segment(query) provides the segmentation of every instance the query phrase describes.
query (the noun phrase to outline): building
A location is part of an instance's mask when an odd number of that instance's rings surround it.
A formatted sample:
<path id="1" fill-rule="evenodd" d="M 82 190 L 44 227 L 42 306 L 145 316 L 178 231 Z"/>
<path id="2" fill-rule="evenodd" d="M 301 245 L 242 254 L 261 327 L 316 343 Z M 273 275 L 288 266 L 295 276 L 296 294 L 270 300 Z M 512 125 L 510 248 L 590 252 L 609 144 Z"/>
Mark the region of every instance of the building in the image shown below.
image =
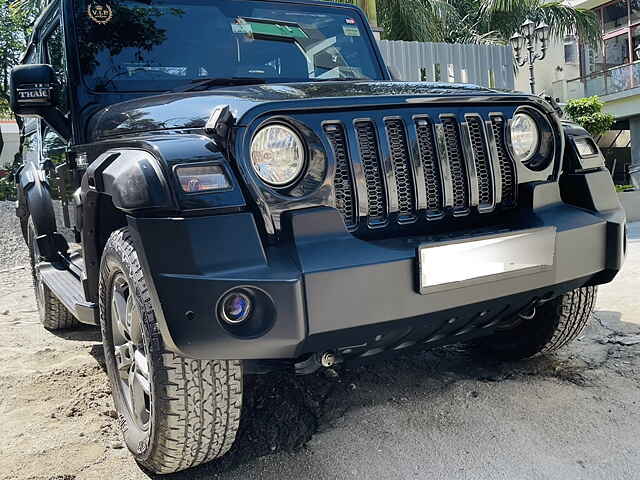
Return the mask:
<path id="1" fill-rule="evenodd" d="M 608 166 L 614 174 L 616 183 L 628 183 L 628 172 L 632 164 L 640 164 L 640 0 L 616 0 L 612 1 L 592 0 L 564 0 L 572 6 L 589 9 L 595 12 L 600 20 L 602 43 L 596 47 L 584 45 L 573 34 L 559 41 L 553 41 L 549 46 L 546 59 L 536 63 L 536 93 L 545 92 L 564 102 L 570 99 L 598 95 L 605 104 L 604 110 L 615 117 L 616 123 L 611 131 L 601 137 L 598 142 L 606 157 Z M 525 66 L 518 72 L 516 84 L 519 90 L 528 91 L 528 72 Z"/>
<path id="2" fill-rule="evenodd" d="M 0 154 L 0 170 L 1 170 L 9 166 L 13 163 L 15 154 L 18 152 L 19 144 L 19 132 L 17 124 L 12 120 L 0 120 L 0 132 L 1 132 L 4 145 Z"/>

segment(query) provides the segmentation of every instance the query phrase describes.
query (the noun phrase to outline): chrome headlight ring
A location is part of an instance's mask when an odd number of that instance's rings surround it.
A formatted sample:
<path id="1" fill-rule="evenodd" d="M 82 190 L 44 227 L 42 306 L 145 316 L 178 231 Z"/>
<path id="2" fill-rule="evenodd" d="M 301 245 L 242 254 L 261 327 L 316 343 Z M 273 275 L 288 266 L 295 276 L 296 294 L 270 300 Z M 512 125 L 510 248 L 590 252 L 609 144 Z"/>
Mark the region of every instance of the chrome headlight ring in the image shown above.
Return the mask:
<path id="1" fill-rule="evenodd" d="M 512 149 L 515 159 L 521 162 L 525 163 L 533 157 L 538 150 L 540 139 L 540 132 L 536 122 L 532 116 L 525 112 L 515 113 L 511 123 L 510 134 Z"/>
<path id="2" fill-rule="evenodd" d="M 544 115 L 536 109 L 528 107 L 520 107 L 515 113 L 509 124 L 507 139 L 510 151 L 514 159 L 531 171 L 540 172 L 548 168 L 554 160 L 555 148 L 555 137 L 552 125 Z"/>
<path id="3" fill-rule="evenodd" d="M 250 145 L 250 159 L 252 168 L 258 177 L 266 184 L 275 188 L 284 188 L 295 182 L 301 175 L 305 168 L 307 161 L 307 156 L 305 143 L 299 134 L 290 127 L 280 123 L 272 123 L 263 127 L 255 133 Z"/>

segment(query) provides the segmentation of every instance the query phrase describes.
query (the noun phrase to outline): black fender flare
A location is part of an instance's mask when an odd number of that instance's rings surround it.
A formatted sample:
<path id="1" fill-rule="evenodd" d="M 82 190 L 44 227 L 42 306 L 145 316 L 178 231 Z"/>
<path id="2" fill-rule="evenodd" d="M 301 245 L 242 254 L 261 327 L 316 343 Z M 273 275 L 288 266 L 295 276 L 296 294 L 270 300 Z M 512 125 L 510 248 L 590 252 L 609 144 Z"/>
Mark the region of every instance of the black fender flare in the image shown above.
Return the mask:
<path id="1" fill-rule="evenodd" d="M 38 169 L 32 164 L 27 164 L 19 169 L 17 186 L 18 194 L 18 206 L 17 213 L 22 223 L 26 223 L 28 216 L 32 218 L 41 254 L 47 259 L 53 259 L 56 253 L 61 250 L 67 250 L 61 241 L 61 237 L 57 233 L 57 227 L 50 186 L 44 175 L 43 171 Z"/>
<path id="2" fill-rule="evenodd" d="M 86 278 L 84 282 L 85 296 L 90 302 L 98 302 L 98 280 L 102 251 L 111 231 L 127 225 L 126 216 L 142 213 L 151 213 L 161 211 L 176 211 L 176 205 L 159 162 L 151 152 L 139 146 L 126 146 L 117 146 L 102 153 L 91 164 L 83 177 L 79 196 L 81 203 L 83 246 Z M 107 220 L 107 224 L 98 222 L 102 211 L 102 218 Z M 113 206 L 106 208 L 107 202 Z M 106 211 L 112 212 L 106 215 Z"/>

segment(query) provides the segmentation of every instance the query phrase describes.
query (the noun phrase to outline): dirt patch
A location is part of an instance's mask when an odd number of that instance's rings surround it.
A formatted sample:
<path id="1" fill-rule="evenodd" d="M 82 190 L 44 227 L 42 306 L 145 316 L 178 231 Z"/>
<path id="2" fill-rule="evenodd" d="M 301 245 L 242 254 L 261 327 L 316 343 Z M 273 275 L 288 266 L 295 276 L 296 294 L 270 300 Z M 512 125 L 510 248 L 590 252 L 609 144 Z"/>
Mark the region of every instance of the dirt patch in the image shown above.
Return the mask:
<path id="1" fill-rule="evenodd" d="M 635 308 L 606 300 L 612 297 L 605 288 L 598 314 L 583 336 L 562 354 L 513 363 L 501 363 L 477 356 L 459 345 L 428 352 L 418 352 L 305 377 L 284 373 L 247 378 L 243 420 L 235 447 L 225 459 L 167 478 L 194 479 L 405 478 L 498 478 L 536 479 L 597 478 L 635 478 L 640 468 L 637 435 L 640 425 L 640 344 L 634 341 L 640 333 L 640 319 L 616 311 L 637 312 Z M 120 440 L 106 375 L 98 329 L 89 328 L 58 334 L 47 333 L 39 323 L 28 269 L 12 267 L 0 273 L 0 426 L 0 471 L 6 479 L 144 479 L 149 477 L 132 460 Z M 624 288 L 633 288 L 632 279 L 623 276 Z M 637 262 L 634 250 L 630 252 L 632 273 Z"/>

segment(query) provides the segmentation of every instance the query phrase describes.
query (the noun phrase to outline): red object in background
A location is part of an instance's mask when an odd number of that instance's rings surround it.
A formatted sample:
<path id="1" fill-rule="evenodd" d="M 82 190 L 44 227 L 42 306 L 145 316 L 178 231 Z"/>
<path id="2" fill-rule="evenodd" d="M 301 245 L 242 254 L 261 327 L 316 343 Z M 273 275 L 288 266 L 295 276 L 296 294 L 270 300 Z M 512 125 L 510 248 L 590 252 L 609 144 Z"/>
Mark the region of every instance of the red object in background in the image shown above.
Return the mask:
<path id="1" fill-rule="evenodd" d="M 9 171 L 5 170 L 0 170 L 0 178 L 3 178 L 9 175 Z"/>

